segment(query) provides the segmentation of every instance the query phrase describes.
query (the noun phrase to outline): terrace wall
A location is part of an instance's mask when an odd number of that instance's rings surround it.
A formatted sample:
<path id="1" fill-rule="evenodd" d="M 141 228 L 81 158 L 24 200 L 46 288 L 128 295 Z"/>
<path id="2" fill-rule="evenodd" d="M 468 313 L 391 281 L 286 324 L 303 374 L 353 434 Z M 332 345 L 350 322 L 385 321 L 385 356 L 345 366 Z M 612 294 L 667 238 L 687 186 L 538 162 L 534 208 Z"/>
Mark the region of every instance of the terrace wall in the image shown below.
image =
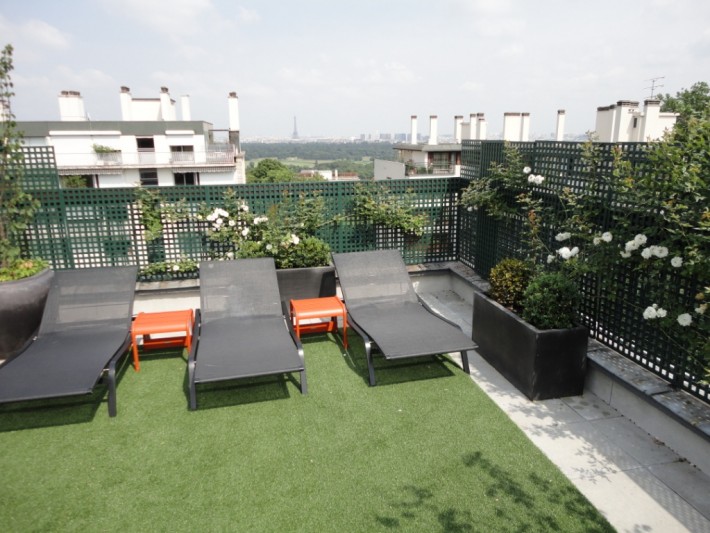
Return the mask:
<path id="1" fill-rule="evenodd" d="M 381 248 L 399 248 L 408 264 L 460 260 L 486 278 L 491 267 L 504 257 L 522 255 L 524 248 L 521 240 L 522 218 L 495 220 L 482 213 L 468 211 L 457 206 L 459 191 L 471 180 L 486 175 L 491 162 L 502 161 L 504 143 L 497 141 L 463 140 L 462 178 L 436 178 L 387 181 L 387 187 L 395 193 L 414 192 L 418 209 L 427 214 L 429 222 L 421 238 L 409 239 L 395 232 L 371 228 L 352 214 L 355 182 L 345 182 L 233 185 L 232 189 L 247 202 L 254 213 L 266 213 L 285 198 L 297 199 L 300 193 L 319 194 L 325 198 L 329 216 L 339 215 L 340 221 L 322 229 L 319 236 L 329 244 L 335 253 Z M 186 258 L 198 261 L 209 257 L 204 223 L 191 216 L 181 222 L 164 221 L 164 237 L 157 245 L 146 242 L 134 189 L 60 189 L 51 147 L 25 149 L 25 186 L 43 203 L 35 222 L 26 234 L 25 246 L 30 253 L 48 260 L 55 269 L 134 264 L 144 268 L 154 261 L 176 261 Z M 643 280 L 621 262 L 613 270 L 598 278 L 585 278 L 582 288 L 584 299 L 579 319 L 589 328 L 593 337 L 679 388 L 707 401 L 710 387 L 703 381 L 705 364 L 697 354 L 688 353 L 657 327 L 644 320 L 640 311 L 648 304 L 642 299 L 650 283 L 663 283 L 668 294 L 686 300 L 698 291 L 698 281 L 677 276 L 673 279 Z M 548 186 L 584 190 L 584 171 L 580 143 L 536 142 L 516 144 L 535 172 L 546 176 Z M 170 204 L 184 198 L 189 212 L 194 216 L 203 204 L 211 208 L 220 206 L 227 186 L 160 187 L 162 199 Z M 637 164 L 645 158 L 643 143 L 623 144 L 627 159 Z M 610 167 L 612 145 L 600 145 L 606 154 L 600 171 Z M 613 205 L 608 197 L 599 198 L 607 206 Z M 649 221 L 638 219 L 640 229 Z"/>

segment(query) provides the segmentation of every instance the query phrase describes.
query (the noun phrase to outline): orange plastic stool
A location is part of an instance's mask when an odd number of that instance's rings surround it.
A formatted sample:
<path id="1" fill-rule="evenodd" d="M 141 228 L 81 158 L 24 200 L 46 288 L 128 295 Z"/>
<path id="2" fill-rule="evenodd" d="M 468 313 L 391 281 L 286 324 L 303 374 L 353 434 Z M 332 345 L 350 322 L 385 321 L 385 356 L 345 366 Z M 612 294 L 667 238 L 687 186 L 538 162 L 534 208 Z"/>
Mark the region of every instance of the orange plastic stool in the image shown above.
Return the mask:
<path id="1" fill-rule="evenodd" d="M 139 313 L 133 322 L 131 331 L 134 368 L 136 372 L 140 370 L 138 347 L 136 339 L 140 335 L 143 339 L 143 349 L 150 349 L 184 346 L 189 350 L 191 346 L 193 322 L 193 310 L 187 310 L 149 313 Z M 183 335 L 167 337 L 151 338 L 151 335 L 162 334 L 165 333 L 178 333 Z"/>
<path id="2" fill-rule="evenodd" d="M 301 333 L 321 332 L 326 331 L 337 331 L 337 318 L 341 316 L 343 323 L 343 346 L 348 349 L 347 336 L 347 314 L 345 306 L 338 297 L 333 296 L 329 297 L 295 300 L 290 301 L 291 316 L 297 337 L 300 339 Z M 317 323 L 301 324 L 301 321 L 315 318 L 330 318 L 331 320 L 326 323 L 321 322 Z"/>

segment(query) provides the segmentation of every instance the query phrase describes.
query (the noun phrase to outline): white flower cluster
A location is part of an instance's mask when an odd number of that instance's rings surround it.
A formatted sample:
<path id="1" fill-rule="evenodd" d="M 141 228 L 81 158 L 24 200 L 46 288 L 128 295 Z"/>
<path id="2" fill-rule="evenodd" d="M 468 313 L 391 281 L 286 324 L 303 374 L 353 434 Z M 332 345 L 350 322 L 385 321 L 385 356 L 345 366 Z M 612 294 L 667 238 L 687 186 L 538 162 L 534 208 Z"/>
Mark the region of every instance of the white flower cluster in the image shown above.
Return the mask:
<path id="1" fill-rule="evenodd" d="M 229 213 L 223 209 L 219 208 L 215 208 L 211 214 L 207 215 L 206 219 L 211 222 L 215 222 L 220 219 L 229 217 Z M 219 223 L 222 224 L 222 222 Z"/>
<path id="2" fill-rule="evenodd" d="M 579 254 L 579 248 L 575 246 L 571 249 L 567 247 L 560 248 L 557 252 L 562 258 L 562 259 L 567 260 Z M 549 257 L 548 260 L 549 263 Z"/>
<path id="3" fill-rule="evenodd" d="M 642 234 L 637 234 L 634 239 L 625 243 L 625 249 L 619 253 L 623 258 L 627 258 L 631 257 L 632 253 L 637 250 L 647 242 L 647 237 Z M 640 256 L 647 260 L 653 257 L 663 259 L 669 255 L 668 247 L 656 245 L 652 245 L 642 249 Z M 669 261 L 674 268 L 680 268 L 683 264 L 683 258 L 679 256 L 675 256 Z M 595 237 L 594 244 L 599 244 L 600 241 L 598 237 Z M 605 242 L 611 241 L 611 236 L 609 233 L 609 240 Z M 608 235 L 606 232 L 601 239 L 604 240 L 604 235 Z"/>
<path id="4" fill-rule="evenodd" d="M 624 252 L 622 252 L 622 257 L 629 257 L 631 252 L 636 250 L 647 242 L 647 237 L 642 234 L 637 234 L 633 240 L 626 242 Z M 629 255 L 624 255 L 625 252 Z"/>
<path id="5" fill-rule="evenodd" d="M 530 174 L 531 170 L 532 169 L 528 166 L 527 166 L 523 168 L 523 173 L 527 175 L 528 174 Z"/>
<path id="6" fill-rule="evenodd" d="M 692 322 L 692 316 L 688 313 L 683 313 L 677 317 L 677 321 L 681 326 L 685 327 L 689 326 Z"/>
<path id="7" fill-rule="evenodd" d="M 649 259 L 653 256 L 660 258 L 666 258 L 669 252 L 667 247 L 661 246 L 652 245 L 642 250 L 641 255 L 644 259 Z"/>
<path id="8" fill-rule="evenodd" d="M 656 304 L 651 305 L 653 306 L 649 306 L 644 310 L 643 315 L 644 319 L 649 320 L 659 318 L 663 318 L 667 316 L 667 312 L 665 309 L 661 308 Z"/>
<path id="9" fill-rule="evenodd" d="M 532 183 L 533 184 L 538 185 L 542 184 L 545 180 L 545 177 L 541 175 L 537 175 L 531 174 L 528 177 L 528 183 Z"/>
<path id="10" fill-rule="evenodd" d="M 593 240 L 593 244 L 595 245 L 599 245 L 602 241 L 608 243 L 612 241 L 613 239 L 613 235 L 609 232 L 605 232 L 600 236 L 595 236 Z"/>
<path id="11" fill-rule="evenodd" d="M 258 216 L 254 218 L 253 223 L 256 225 L 269 221 L 267 216 Z"/>
<path id="12" fill-rule="evenodd" d="M 555 241 L 562 242 L 571 238 L 571 233 L 569 232 L 560 232 L 562 233 L 558 233 L 555 237 Z"/>

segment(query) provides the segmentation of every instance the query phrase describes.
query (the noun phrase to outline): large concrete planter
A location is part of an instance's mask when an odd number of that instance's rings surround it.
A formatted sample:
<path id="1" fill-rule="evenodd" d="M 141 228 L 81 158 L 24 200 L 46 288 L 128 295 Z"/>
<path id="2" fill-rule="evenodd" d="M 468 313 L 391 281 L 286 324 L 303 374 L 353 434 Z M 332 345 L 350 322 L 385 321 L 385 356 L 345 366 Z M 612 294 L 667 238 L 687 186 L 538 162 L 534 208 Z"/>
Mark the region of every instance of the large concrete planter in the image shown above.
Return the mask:
<path id="1" fill-rule="evenodd" d="M 322 267 L 297 268 L 289 269 L 281 269 L 277 270 L 277 278 L 282 300 L 287 303 L 292 299 L 300 299 L 315 298 L 329 296 L 334 296 L 336 292 L 335 271 L 333 266 L 326 266 Z"/>
<path id="2" fill-rule="evenodd" d="M 21 280 L 0 282 L 0 359 L 6 359 L 16 354 L 28 342 L 39 326 L 54 273 L 51 269 L 47 269 L 35 275 Z"/>
<path id="3" fill-rule="evenodd" d="M 508 309 L 478 291 L 474 296 L 472 338 L 478 345 L 478 353 L 530 400 L 542 400 L 583 394 L 587 360 L 588 329 L 581 326 L 569 329 L 540 330 L 530 325 Z"/>

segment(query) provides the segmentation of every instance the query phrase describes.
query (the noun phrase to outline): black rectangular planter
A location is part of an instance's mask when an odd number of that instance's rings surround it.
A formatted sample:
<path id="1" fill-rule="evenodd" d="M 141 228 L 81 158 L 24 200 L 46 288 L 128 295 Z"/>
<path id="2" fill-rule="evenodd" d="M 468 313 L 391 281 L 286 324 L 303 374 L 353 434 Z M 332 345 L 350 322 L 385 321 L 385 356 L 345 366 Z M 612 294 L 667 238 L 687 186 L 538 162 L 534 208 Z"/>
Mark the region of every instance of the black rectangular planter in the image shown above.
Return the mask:
<path id="1" fill-rule="evenodd" d="M 582 326 L 568 329 L 540 330 L 530 325 L 508 309 L 477 291 L 474 295 L 472 338 L 478 345 L 478 353 L 530 400 L 541 400 L 582 394 L 584 387 L 588 338 L 588 329 Z"/>
<path id="2" fill-rule="evenodd" d="M 316 267 L 285 269 L 280 269 L 276 271 L 279 288 L 282 300 L 287 303 L 292 299 L 302 299 L 323 297 L 336 295 L 336 287 L 335 270 L 333 266 L 325 266 L 323 267 Z"/>

